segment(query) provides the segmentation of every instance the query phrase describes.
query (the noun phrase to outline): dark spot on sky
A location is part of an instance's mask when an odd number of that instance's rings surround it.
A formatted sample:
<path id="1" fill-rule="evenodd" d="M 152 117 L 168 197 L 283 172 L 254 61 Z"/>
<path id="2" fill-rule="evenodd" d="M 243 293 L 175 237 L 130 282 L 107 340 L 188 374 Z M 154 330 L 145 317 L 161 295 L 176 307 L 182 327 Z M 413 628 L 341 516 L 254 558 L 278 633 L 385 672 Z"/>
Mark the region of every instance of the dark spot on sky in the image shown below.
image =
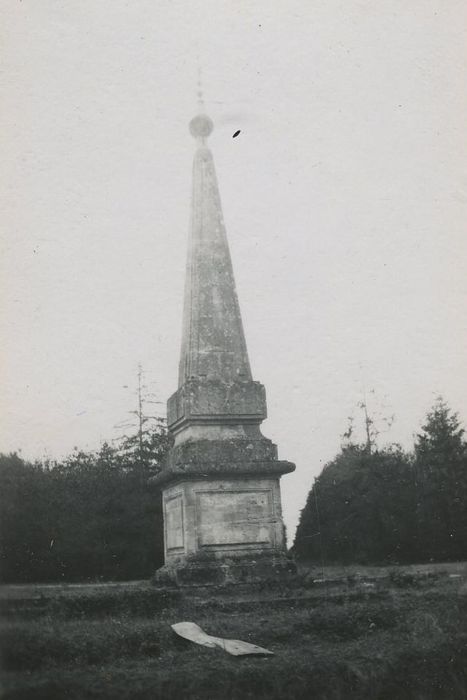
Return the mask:
<path id="1" fill-rule="evenodd" d="M 233 134 L 232 138 L 235 138 L 236 137 L 241 133 L 240 130 L 238 130 Z"/>

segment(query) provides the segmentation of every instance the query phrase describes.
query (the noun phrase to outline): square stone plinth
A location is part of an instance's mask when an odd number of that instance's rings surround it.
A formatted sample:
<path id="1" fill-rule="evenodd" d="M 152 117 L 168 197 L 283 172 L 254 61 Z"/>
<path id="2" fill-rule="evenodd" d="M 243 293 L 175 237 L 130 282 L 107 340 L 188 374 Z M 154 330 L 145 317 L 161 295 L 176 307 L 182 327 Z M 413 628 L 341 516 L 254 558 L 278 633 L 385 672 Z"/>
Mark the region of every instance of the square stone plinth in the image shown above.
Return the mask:
<path id="1" fill-rule="evenodd" d="M 156 582 L 170 580 L 183 585 L 235 582 L 273 577 L 289 571 L 289 564 L 285 556 L 285 540 L 281 509 L 279 477 L 258 478 L 245 478 L 184 480 L 163 488 L 165 566 L 156 573 Z"/>
<path id="2" fill-rule="evenodd" d="M 284 527 L 282 519 L 279 477 L 252 477 L 230 478 L 202 478 L 182 480 L 165 487 L 162 494 L 164 519 L 165 565 L 157 571 L 154 580 L 155 584 L 173 584 L 185 586 L 253 582 L 269 579 L 289 579 L 296 569 L 286 556 Z"/>
<path id="3" fill-rule="evenodd" d="M 282 550 L 285 546 L 278 478 L 215 479 L 183 481 L 166 487 L 163 491 L 165 562 L 178 561 L 190 555 L 206 552 L 220 556 L 233 556 L 268 550 Z"/>

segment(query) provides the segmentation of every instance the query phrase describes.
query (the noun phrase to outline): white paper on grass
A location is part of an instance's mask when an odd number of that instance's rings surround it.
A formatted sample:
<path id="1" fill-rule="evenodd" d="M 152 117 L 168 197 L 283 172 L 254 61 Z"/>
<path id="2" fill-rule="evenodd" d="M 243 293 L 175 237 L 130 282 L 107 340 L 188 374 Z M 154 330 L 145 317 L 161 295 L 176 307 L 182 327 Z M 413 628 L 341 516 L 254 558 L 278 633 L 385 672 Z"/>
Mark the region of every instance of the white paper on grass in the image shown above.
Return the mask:
<path id="1" fill-rule="evenodd" d="M 218 647 L 231 654 L 236 656 L 245 655 L 273 655 L 273 652 L 253 644 L 238 640 L 226 639 L 212 636 L 207 634 L 196 624 L 192 622 L 182 622 L 171 625 L 172 629 L 180 636 L 195 643 L 211 648 Z"/>

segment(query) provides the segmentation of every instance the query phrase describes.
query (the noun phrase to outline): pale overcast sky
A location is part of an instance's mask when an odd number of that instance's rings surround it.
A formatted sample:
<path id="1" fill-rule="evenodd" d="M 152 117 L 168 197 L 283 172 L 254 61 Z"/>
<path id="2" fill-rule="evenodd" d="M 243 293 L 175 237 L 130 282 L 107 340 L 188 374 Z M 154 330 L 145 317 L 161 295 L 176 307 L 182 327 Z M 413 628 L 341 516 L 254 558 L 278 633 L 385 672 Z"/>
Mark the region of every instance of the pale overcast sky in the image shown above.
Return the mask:
<path id="1" fill-rule="evenodd" d="M 2 162 L 2 361 L 3 367 L 1 451 L 21 450 L 26 457 L 62 456 L 77 446 L 89 450 L 118 435 L 114 428 L 133 407 L 137 363 L 141 362 L 163 403 L 176 388 L 194 142 L 186 126 L 196 110 L 197 54 L 202 68 L 207 110 L 217 125 L 211 138 L 253 373 L 267 388 L 269 416 L 262 431 L 278 444 L 280 457 L 296 462 L 297 471 L 282 480 L 285 519 L 291 535 L 313 479 L 338 450 L 349 417 L 367 386 L 371 411 L 396 416 L 392 429 L 383 438 L 411 447 L 413 434 L 439 392 L 467 420 L 466 353 L 467 344 L 466 141 L 467 4 L 462 0 L 206 0 L 178 1 L 156 0 L 4 0 L 0 12 L 3 73 Z"/>

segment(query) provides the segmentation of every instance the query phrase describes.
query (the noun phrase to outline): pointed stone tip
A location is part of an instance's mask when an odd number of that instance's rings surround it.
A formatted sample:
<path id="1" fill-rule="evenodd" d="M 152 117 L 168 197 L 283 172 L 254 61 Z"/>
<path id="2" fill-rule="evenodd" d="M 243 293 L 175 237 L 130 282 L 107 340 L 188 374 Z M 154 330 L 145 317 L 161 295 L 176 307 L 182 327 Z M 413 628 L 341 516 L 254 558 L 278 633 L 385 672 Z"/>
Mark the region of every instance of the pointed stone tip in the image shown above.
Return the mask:
<path id="1" fill-rule="evenodd" d="M 203 114 L 199 114 L 190 121 L 189 127 L 191 133 L 195 138 L 204 140 L 206 138 L 212 133 L 214 126 L 212 121 L 209 116 Z"/>

